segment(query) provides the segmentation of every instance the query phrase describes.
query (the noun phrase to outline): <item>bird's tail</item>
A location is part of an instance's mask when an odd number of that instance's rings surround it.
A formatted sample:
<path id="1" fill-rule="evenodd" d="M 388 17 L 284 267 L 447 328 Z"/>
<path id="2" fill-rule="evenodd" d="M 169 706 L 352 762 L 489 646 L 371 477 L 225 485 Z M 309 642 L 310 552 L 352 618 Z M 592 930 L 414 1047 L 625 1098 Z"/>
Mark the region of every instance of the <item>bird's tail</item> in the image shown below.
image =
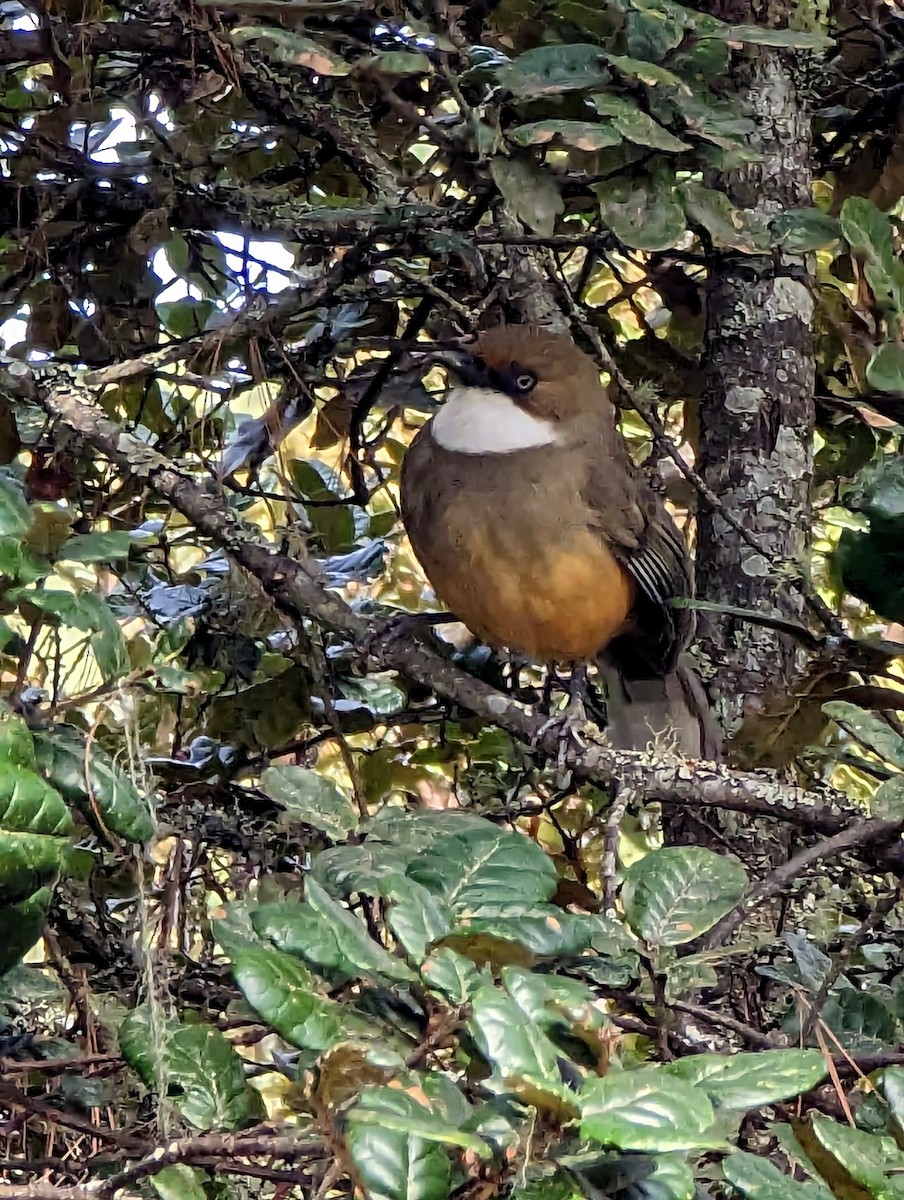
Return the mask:
<path id="1" fill-rule="evenodd" d="M 610 659 L 602 658 L 598 665 L 607 693 L 607 736 L 614 747 L 627 750 L 643 750 L 652 743 L 671 748 L 686 759 L 716 760 L 721 756 L 721 736 L 701 679 L 691 665 L 682 659 L 671 673 L 663 677 L 632 678 Z"/>

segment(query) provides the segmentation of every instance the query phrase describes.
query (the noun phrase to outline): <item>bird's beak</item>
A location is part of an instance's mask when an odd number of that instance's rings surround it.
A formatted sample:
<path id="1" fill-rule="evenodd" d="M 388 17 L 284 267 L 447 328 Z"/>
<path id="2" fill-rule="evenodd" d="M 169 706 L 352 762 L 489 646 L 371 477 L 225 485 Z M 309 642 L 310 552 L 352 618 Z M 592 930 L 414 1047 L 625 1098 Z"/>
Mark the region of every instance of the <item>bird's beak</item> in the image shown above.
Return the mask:
<path id="1" fill-rule="evenodd" d="M 493 387 L 489 369 L 484 361 L 471 352 L 464 350 L 445 351 L 437 355 L 434 361 L 446 369 L 456 382 L 465 386 L 486 388 Z"/>

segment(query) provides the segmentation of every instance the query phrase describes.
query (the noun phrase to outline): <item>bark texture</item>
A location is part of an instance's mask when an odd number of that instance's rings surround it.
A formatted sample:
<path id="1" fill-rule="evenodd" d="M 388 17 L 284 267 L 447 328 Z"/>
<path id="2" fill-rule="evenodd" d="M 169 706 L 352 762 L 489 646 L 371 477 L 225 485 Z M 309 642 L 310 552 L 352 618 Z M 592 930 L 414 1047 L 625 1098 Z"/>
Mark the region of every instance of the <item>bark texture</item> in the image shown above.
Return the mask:
<path id="1" fill-rule="evenodd" d="M 810 528 L 815 369 L 813 339 L 814 302 L 804 262 L 796 257 L 718 254 L 713 257 L 708 299 L 704 394 L 701 403 L 699 472 L 719 499 L 723 512 L 702 504 L 697 523 L 697 589 L 701 599 L 799 619 L 804 603 L 790 576 L 806 561 Z M 741 97 L 757 124 L 756 148 L 763 157 L 720 181 L 735 205 L 768 221 L 786 210 L 810 205 L 810 120 L 799 102 L 787 61 L 773 51 L 753 53 L 737 76 Z M 727 732 L 736 728 L 745 698 L 782 685 L 795 672 L 796 649 L 788 639 L 774 631 L 720 616 L 704 616 L 700 622 L 700 652 L 709 665 L 713 693 Z M 757 543 L 754 547 L 726 518 L 727 514 Z"/>

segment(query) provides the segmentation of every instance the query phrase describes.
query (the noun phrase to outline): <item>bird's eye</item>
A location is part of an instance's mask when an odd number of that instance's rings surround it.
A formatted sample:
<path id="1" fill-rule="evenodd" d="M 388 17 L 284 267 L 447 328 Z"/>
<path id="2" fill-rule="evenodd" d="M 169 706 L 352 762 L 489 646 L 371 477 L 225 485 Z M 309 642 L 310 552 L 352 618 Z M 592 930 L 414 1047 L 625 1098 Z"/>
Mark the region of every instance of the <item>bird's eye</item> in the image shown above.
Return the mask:
<path id="1" fill-rule="evenodd" d="M 537 381 L 536 376 L 532 373 L 527 371 L 523 371 L 515 376 L 514 381 L 515 390 L 520 394 L 525 394 L 531 391 L 535 386 Z"/>

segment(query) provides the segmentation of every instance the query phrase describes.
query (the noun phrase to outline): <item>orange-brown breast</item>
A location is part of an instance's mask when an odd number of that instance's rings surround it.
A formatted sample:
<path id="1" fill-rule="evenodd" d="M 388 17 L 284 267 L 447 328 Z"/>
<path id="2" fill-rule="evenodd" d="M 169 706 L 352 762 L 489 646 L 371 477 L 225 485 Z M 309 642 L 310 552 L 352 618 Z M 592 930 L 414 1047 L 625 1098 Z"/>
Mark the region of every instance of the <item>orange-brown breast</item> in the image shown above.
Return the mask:
<path id="1" fill-rule="evenodd" d="M 580 496 L 581 457 L 570 450 L 545 448 L 506 455 L 470 456 L 445 451 L 424 431 L 406 456 L 402 482 L 403 517 L 414 549 L 439 599 L 480 638 L 494 647 L 506 647 L 536 661 L 573 662 L 592 658 L 627 626 L 635 596 L 635 586 L 629 573 L 620 565 L 592 525 Z"/>

